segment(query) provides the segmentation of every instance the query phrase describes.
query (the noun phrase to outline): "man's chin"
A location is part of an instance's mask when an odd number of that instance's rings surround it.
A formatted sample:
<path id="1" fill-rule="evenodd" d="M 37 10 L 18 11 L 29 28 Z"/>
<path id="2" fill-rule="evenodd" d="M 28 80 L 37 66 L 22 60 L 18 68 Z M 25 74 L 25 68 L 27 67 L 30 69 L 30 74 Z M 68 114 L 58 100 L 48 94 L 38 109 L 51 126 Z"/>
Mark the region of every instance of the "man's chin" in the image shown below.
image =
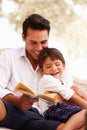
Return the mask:
<path id="1" fill-rule="evenodd" d="M 36 60 L 40 59 L 38 58 L 40 57 L 35 55 L 33 58 Z"/>
<path id="2" fill-rule="evenodd" d="M 35 62 L 38 63 L 39 63 L 38 58 L 34 58 Z"/>

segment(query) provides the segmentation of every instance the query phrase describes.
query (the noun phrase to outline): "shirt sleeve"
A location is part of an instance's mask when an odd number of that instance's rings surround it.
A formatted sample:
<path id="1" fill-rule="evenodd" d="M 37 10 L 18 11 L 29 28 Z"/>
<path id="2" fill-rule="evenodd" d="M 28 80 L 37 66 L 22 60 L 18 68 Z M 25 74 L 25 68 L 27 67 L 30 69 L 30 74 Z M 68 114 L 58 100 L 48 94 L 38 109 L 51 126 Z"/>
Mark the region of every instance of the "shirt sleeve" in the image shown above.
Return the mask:
<path id="1" fill-rule="evenodd" d="M 1 73 L 0 80 L 0 98 L 2 98 L 6 95 L 10 93 L 12 93 L 8 88 L 7 90 L 7 85 L 10 78 L 11 73 L 10 72 L 10 67 L 11 69 L 10 64 L 8 59 L 8 55 L 5 51 L 4 53 L 0 55 L 0 75 Z"/>
<path id="2" fill-rule="evenodd" d="M 0 98 L 2 98 L 6 95 L 10 93 L 13 94 L 15 94 L 9 90 L 4 88 L 4 90 L 1 86 L 0 88 Z"/>
<path id="3" fill-rule="evenodd" d="M 57 79 L 50 75 L 44 75 L 40 81 L 39 86 L 39 93 L 47 91 L 56 92 L 60 94 L 64 99 L 68 101 L 72 96 L 74 93 L 74 91 L 70 88 L 66 87 L 66 85 L 62 85 L 59 79 Z"/>
<path id="4" fill-rule="evenodd" d="M 59 93 L 63 98 L 64 99 L 67 101 L 70 100 L 71 97 L 73 96 L 74 92 L 71 88 L 68 88 L 63 85 L 60 87 L 62 87 L 59 92 Z"/>
<path id="5" fill-rule="evenodd" d="M 63 72 L 63 73 L 60 78 L 60 80 L 64 83 L 62 84 L 66 85 L 66 88 L 71 88 L 71 87 L 73 84 L 73 80 L 72 73 L 67 69 L 66 68 Z"/>

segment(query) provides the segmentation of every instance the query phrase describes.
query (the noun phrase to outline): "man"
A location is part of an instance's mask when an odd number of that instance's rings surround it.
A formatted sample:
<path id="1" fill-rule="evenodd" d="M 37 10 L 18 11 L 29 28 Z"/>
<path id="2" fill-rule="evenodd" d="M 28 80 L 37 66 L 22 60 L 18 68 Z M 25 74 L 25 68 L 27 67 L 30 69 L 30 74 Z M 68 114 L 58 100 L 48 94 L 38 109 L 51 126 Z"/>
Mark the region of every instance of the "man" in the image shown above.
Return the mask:
<path id="1" fill-rule="evenodd" d="M 42 75 L 40 73 L 38 65 L 38 61 L 39 55 L 42 49 L 48 47 L 48 40 L 50 29 L 50 22 L 46 19 L 38 14 L 31 14 L 23 23 L 23 31 L 22 36 L 24 43 L 25 41 L 25 46 L 24 48 L 12 49 L 5 52 L 1 55 L 0 56 L 0 72 L 1 76 L 0 81 L 0 97 L 2 98 L 7 110 L 6 116 L 0 124 L 0 126 L 6 127 L 9 128 L 16 130 L 34 130 L 38 129 L 47 130 L 68 130 L 66 129 L 70 130 L 77 129 L 77 126 L 69 122 L 69 123 L 64 124 L 60 122 L 56 121 L 48 121 L 43 118 L 34 107 L 32 108 L 33 103 L 37 101 L 35 100 L 23 95 L 18 95 L 13 92 L 14 88 L 17 84 L 19 82 L 23 82 L 25 85 L 30 87 L 36 93 L 38 93 L 38 82 Z"/>
<path id="2" fill-rule="evenodd" d="M 13 95 L 11 91 L 13 91 L 14 87 L 16 86 L 18 82 L 22 82 L 31 88 L 37 93 L 37 87 L 39 78 L 40 80 L 41 75 L 39 71 L 38 64 L 38 58 L 41 50 L 46 47 L 48 46 L 48 38 L 50 29 L 50 25 L 49 21 L 36 14 L 34 15 L 32 15 L 25 20 L 23 24 L 23 31 L 22 36 L 23 40 L 25 43 L 25 48 L 20 48 L 8 51 L 3 54 L 0 58 L 1 62 L 2 61 L 0 65 L 0 71 L 1 75 L 3 73 L 0 84 L 1 89 L 0 93 L 0 97 L 3 98 L 8 101 L 13 105 L 19 108 L 26 109 L 30 106 L 29 105 L 33 104 L 34 100 L 28 99 L 28 104 L 27 106 L 25 102 L 22 101 L 25 100 L 25 97 L 20 98 L 22 97 L 14 95 Z M 27 103 L 27 98 L 26 101 Z"/>

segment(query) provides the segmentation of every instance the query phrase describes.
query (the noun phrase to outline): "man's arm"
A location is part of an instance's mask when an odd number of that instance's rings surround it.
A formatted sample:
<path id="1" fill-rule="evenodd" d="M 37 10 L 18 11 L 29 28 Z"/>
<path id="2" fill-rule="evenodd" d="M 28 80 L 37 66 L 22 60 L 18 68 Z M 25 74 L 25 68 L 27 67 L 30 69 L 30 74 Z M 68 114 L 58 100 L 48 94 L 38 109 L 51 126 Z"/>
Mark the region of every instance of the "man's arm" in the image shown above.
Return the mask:
<path id="1" fill-rule="evenodd" d="M 7 112 L 4 104 L 2 100 L 0 98 L 0 121 L 2 121 L 6 116 Z"/>
<path id="2" fill-rule="evenodd" d="M 32 107 L 33 103 L 36 102 L 36 99 L 30 98 L 26 96 L 21 95 L 23 96 L 18 96 L 11 94 L 9 94 L 3 97 L 3 99 L 4 99 L 10 103 L 14 106 L 15 106 L 20 109 L 25 110 L 26 110 Z"/>

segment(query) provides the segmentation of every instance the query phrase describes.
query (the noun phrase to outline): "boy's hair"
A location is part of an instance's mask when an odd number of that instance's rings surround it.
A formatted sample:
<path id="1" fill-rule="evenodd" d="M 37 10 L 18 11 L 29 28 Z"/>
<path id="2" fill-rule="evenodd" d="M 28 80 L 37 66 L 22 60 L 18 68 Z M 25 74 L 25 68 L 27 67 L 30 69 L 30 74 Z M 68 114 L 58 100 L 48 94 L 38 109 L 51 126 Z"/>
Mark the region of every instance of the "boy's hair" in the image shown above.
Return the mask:
<path id="1" fill-rule="evenodd" d="M 63 64 L 65 64 L 65 60 L 62 53 L 57 49 L 55 48 L 44 48 L 41 52 L 39 58 L 39 67 L 42 68 L 43 68 L 43 65 L 47 57 L 48 59 L 48 57 L 52 59 L 50 60 L 55 60 L 56 59 L 61 60 Z"/>
<path id="2" fill-rule="evenodd" d="M 28 28 L 30 28 L 34 30 L 47 30 L 48 31 L 48 35 L 49 35 L 50 29 L 50 22 L 46 19 L 40 15 L 38 14 L 31 14 L 31 15 L 27 17 L 23 23 L 23 33 L 25 37 L 27 36 L 27 32 Z"/>

